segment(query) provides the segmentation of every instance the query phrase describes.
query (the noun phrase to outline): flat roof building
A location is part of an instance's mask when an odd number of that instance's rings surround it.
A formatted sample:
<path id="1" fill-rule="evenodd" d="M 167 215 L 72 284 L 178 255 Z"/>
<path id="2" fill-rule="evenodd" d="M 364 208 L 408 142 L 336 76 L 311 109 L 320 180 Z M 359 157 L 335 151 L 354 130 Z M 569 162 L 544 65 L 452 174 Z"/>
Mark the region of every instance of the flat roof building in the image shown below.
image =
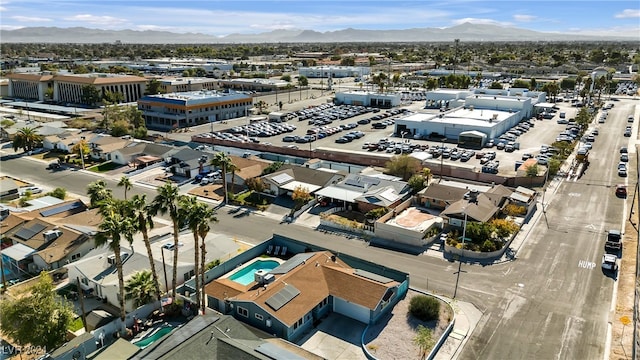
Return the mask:
<path id="1" fill-rule="evenodd" d="M 340 104 L 344 104 L 362 106 L 368 106 L 382 108 L 389 108 L 402 105 L 401 104 L 402 93 L 381 93 L 365 91 L 356 91 L 337 92 L 335 95 L 336 101 Z"/>
<path id="2" fill-rule="evenodd" d="M 163 78 L 157 79 L 160 83 L 160 87 L 164 93 L 168 93 L 185 92 L 205 90 L 214 90 L 218 88 L 218 79 L 195 77 L 180 77 L 178 78 Z"/>
<path id="3" fill-rule="evenodd" d="M 299 67 L 299 74 L 308 78 L 328 78 L 361 77 L 370 74 L 370 67 L 364 66 L 317 66 L 313 67 Z"/>
<path id="4" fill-rule="evenodd" d="M 218 80 L 219 85 L 224 88 L 245 91 L 251 90 L 261 92 L 273 91 L 287 88 L 290 85 L 294 85 L 284 80 L 276 79 L 250 78 L 236 78 L 234 79 L 222 79 Z"/>
<path id="5" fill-rule="evenodd" d="M 238 92 L 230 91 L 225 92 L 203 90 L 199 91 L 185 92 L 143 96 L 138 102 L 138 108 L 143 114 L 147 128 L 166 131 L 172 129 L 225 120 L 245 116 L 253 105 L 252 97 Z"/>

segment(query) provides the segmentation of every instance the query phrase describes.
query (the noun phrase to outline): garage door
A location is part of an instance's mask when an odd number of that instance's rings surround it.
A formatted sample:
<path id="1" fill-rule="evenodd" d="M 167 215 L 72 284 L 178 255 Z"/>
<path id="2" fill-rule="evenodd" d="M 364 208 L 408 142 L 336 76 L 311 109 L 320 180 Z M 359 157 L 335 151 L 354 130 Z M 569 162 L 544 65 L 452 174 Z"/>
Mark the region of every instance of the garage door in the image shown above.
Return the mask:
<path id="1" fill-rule="evenodd" d="M 368 324 L 370 320 L 370 311 L 369 309 L 357 304 L 349 302 L 345 300 L 337 298 L 334 298 L 333 305 L 333 311 L 346 316 L 362 322 Z"/>

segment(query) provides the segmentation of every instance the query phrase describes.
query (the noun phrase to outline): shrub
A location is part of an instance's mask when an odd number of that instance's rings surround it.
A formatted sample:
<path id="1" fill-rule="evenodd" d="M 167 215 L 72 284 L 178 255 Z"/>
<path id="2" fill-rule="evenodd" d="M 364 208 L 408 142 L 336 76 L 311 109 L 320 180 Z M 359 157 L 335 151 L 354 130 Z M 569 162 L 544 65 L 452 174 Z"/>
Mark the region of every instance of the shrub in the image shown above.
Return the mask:
<path id="1" fill-rule="evenodd" d="M 434 320 L 438 319 L 439 315 L 440 306 L 440 302 L 435 298 L 422 295 L 413 297 L 410 301 L 409 310 L 410 314 L 422 321 L 427 321 Z"/>
<path id="2" fill-rule="evenodd" d="M 63 200 L 66 198 L 66 189 L 59 187 L 48 193 L 47 194 L 47 195 Z"/>
<path id="3" fill-rule="evenodd" d="M 481 249 L 481 251 L 484 252 L 491 252 L 497 250 L 497 246 L 495 242 L 491 240 L 487 240 L 482 244 Z"/>
<path id="4" fill-rule="evenodd" d="M 379 207 L 381 208 L 376 208 L 369 211 L 364 216 L 368 219 L 375 220 L 373 219 L 378 219 L 387 213 L 388 213 L 389 209 L 384 207 Z"/>

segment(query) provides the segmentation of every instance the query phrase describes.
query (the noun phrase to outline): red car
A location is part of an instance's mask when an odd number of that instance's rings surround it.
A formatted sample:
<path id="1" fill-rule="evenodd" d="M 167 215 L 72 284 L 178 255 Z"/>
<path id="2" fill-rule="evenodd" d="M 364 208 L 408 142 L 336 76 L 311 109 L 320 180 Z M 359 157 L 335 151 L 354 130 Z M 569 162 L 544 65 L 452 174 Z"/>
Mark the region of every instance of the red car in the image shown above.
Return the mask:
<path id="1" fill-rule="evenodd" d="M 623 198 L 626 198 L 627 194 L 627 189 L 625 185 L 621 184 L 620 184 L 616 186 L 616 188 L 615 192 L 616 196 Z"/>

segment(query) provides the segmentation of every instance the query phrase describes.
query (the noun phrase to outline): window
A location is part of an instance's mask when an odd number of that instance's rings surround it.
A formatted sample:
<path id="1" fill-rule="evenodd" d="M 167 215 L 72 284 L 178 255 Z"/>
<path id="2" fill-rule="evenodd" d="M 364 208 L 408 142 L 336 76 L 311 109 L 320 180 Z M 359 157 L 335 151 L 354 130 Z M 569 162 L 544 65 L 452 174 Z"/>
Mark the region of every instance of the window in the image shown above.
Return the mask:
<path id="1" fill-rule="evenodd" d="M 75 254 L 74 253 L 71 257 L 71 260 L 75 260 L 81 257 L 81 254 L 79 253 Z"/>
<path id="2" fill-rule="evenodd" d="M 238 306 L 237 309 L 238 314 L 245 317 L 248 317 L 248 310 L 245 308 Z"/>
<path id="3" fill-rule="evenodd" d="M 263 317 L 261 314 L 256 313 L 255 316 L 255 318 L 261 321 L 263 321 L 264 318 Z"/>

